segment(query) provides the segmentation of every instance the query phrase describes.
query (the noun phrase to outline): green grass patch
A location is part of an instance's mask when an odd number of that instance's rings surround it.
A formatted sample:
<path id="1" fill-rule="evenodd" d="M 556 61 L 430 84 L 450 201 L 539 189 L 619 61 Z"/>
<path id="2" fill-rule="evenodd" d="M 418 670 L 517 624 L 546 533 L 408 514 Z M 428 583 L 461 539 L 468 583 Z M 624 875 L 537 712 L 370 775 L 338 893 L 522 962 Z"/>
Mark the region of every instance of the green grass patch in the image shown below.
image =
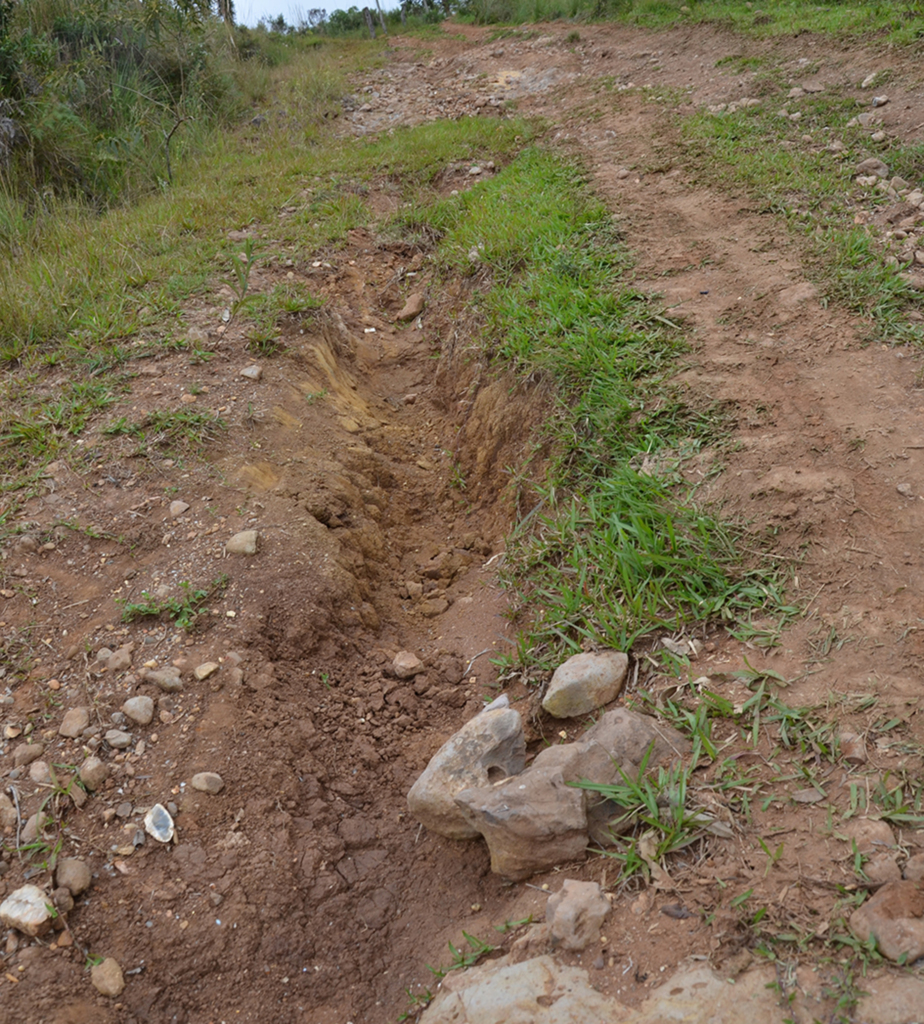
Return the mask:
<path id="1" fill-rule="evenodd" d="M 880 239 L 868 229 L 854 224 L 856 212 L 872 213 L 896 201 L 878 189 L 855 184 L 855 165 L 870 154 L 871 144 L 865 131 L 847 124 L 860 111 L 853 99 L 825 94 L 788 103 L 786 110 L 803 114 L 795 124 L 778 113 L 786 102 L 774 98 L 755 108 L 717 114 L 700 111 L 683 120 L 682 127 L 688 154 L 703 181 L 747 189 L 761 208 L 782 215 L 805 240 L 813 275 L 829 298 L 870 319 L 872 337 L 891 342 L 924 342 L 924 330 L 905 315 L 918 301 L 917 295 L 898 275 L 903 268 L 888 266 Z M 910 182 L 918 183 L 924 170 L 924 148 L 919 145 L 896 145 L 883 155 L 895 174 L 908 173 Z M 837 140 L 847 148 L 836 154 L 826 148 Z"/>
<path id="2" fill-rule="evenodd" d="M 246 321 L 250 350 L 263 355 L 277 351 L 284 323 L 308 317 L 319 302 L 296 285 L 279 286 L 263 296 L 250 290 L 250 270 L 298 260 L 375 220 L 366 196 L 371 185 L 384 178 L 408 201 L 428 192 L 449 164 L 480 160 L 508 161 L 537 130 L 521 120 L 473 119 L 432 124 L 363 142 L 332 138 L 323 126 L 349 90 L 348 75 L 381 60 L 382 44 L 346 40 L 298 52 L 289 64 L 277 67 L 254 60 L 243 70 L 261 80 L 267 99 L 288 113 L 201 137 L 198 148 L 175 150 L 172 186 L 104 211 L 73 196 L 46 194 L 40 203 L 26 203 L 13 191 L 0 189 L 0 368 L 10 371 L 0 383 L 0 479 L 8 489 L 26 466 L 56 458 L 66 437 L 75 438 L 123 386 L 113 372 L 162 349 L 186 350 L 191 363 L 205 362 L 211 353 L 185 341 L 184 303 L 224 284 L 232 287 L 238 300 L 232 312 Z M 241 263 L 242 245 L 227 239 L 228 231 L 271 224 L 271 240 L 258 242 Z M 149 423 L 139 429 L 147 436 L 159 436 Z M 249 93 L 257 96 L 259 82 L 250 82 Z"/>
<path id="3" fill-rule="evenodd" d="M 532 147 L 497 176 L 404 221 L 408 230 L 426 228 L 440 236 L 437 254 L 446 272 L 461 272 L 489 282 L 475 301 L 485 321 L 484 343 L 497 368 L 510 368 L 523 378 L 544 380 L 556 398 L 548 426 L 555 452 L 550 477 L 532 498 L 533 510 L 516 528 L 508 544 L 506 578 L 529 625 L 519 639 L 518 662 L 546 668 L 585 642 L 627 649 L 642 635 L 658 628 L 723 616 L 732 622 L 755 609 L 776 606 L 782 597 L 779 582 L 771 571 L 744 568 L 736 543 L 741 531 L 694 507 L 679 470 L 685 457 L 722 436 L 721 411 L 691 408 L 671 382 L 687 348 L 683 332 L 652 299 L 630 287 L 632 261 L 611 213 L 590 194 L 579 166 Z"/>
<path id="4" fill-rule="evenodd" d="M 808 4 L 800 0 L 777 0 L 760 4 L 737 0 L 470 0 L 461 7 L 461 17 L 482 24 L 521 24 L 562 19 L 581 20 L 615 20 L 654 30 L 697 24 L 718 24 L 752 36 L 768 38 L 797 35 L 806 32 L 845 37 L 871 37 L 895 45 L 911 44 L 924 37 L 924 7 L 919 0 L 840 0 L 824 5 Z"/>

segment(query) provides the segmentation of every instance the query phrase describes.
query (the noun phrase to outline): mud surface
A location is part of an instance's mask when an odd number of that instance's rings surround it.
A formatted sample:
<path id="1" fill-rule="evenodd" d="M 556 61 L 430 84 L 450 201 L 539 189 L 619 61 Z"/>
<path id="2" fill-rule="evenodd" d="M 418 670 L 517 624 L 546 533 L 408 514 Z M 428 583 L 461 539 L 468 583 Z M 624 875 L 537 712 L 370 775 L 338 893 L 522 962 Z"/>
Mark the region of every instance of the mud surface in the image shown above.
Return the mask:
<path id="1" fill-rule="evenodd" d="M 294 319 L 258 382 L 239 376 L 251 359 L 237 325 L 220 328 L 224 295 L 186 315 L 206 333 L 215 357 L 196 367 L 179 354 L 143 363 L 121 399 L 66 463 L 54 464 L 22 511 L 0 567 L 4 665 L 13 700 L 1 717 L 47 743 L 44 760 L 66 766 L 83 760 L 82 743 L 56 735 L 65 710 L 87 705 L 103 732 L 129 694 L 157 697 L 154 723 L 131 730 L 144 752 L 110 753 L 111 779 L 80 811 L 21 771 L 8 776 L 25 735 L 4 739 L 0 765 L 28 817 L 51 794 L 51 844 L 90 860 L 94 884 L 68 916 L 68 939 L 6 946 L 2 1004 L 8 1018 L 38 1022 L 140 1021 L 393 1022 L 416 993 L 436 984 L 426 965 L 446 964 L 463 931 L 510 945 L 493 927 L 543 914 L 544 891 L 566 876 L 604 880 L 615 868 L 597 857 L 512 887 L 490 873 L 482 844 L 450 842 L 424 832 L 406 815 L 405 792 L 437 747 L 496 691 L 491 655 L 513 640 L 495 573 L 510 515 L 503 468 L 521 459 L 543 414 L 542 396 L 491 382 L 468 356 L 467 282 L 438 287 L 424 251 L 354 230 L 344 247 L 259 271 L 255 291 L 296 274 L 327 300 L 324 312 Z M 843 50 L 808 35 L 771 46 L 701 29 L 657 35 L 598 25 L 568 43 L 568 25 L 492 40 L 487 31 L 452 26 L 448 38 L 397 41 L 385 66 L 355 87 L 372 109 L 345 114 L 337 130 L 362 136 L 433 117 L 519 112 L 547 117 L 549 141 L 581 155 L 639 255 L 638 286 L 661 293 L 692 329 L 694 350 L 682 380 L 700 398 L 733 409 L 739 444 L 722 450 L 720 474 L 702 457 L 703 495 L 745 515 L 799 566 L 794 586 L 805 610 L 772 651 L 709 633 L 698 670 L 733 700 L 749 692 L 727 674 L 748 662 L 795 680 L 786 697 L 793 704 L 828 702 L 869 741 L 870 771 L 918 770 L 922 582 L 919 535 L 924 522 L 924 433 L 917 353 L 864 344 L 868 325 L 821 301 L 786 227 L 745 198 L 697 185 L 662 102 L 625 85 L 686 89 L 679 110 L 748 95 L 752 79 L 715 69 L 722 56 L 770 51 L 798 85 L 809 61 L 814 83 L 843 86 L 883 66 L 882 54 Z M 832 832 L 824 808 L 788 800 L 805 783 L 792 779 L 746 825 L 739 794 L 716 793 L 735 838 L 702 843 L 678 869 L 674 888 L 616 892 L 603 955 L 584 954 L 603 990 L 636 1004 L 664 972 L 691 955 L 740 971 L 750 939 L 728 902 L 750 889 L 772 919 L 823 933 L 840 885 L 855 882 L 851 844 Z M 231 424 L 201 460 L 135 458 L 132 438 L 104 435 L 105 426 L 161 408 L 212 409 Z M 191 635 L 162 620 L 121 624 L 122 604 L 208 586 L 225 574 Z M 892 62 L 887 131 L 920 141 L 922 96 L 907 67 Z M 177 804 L 178 845 L 132 844 L 142 811 L 157 801 Z M 114 956 L 130 976 L 119 1000 L 98 998 L 85 971 L 87 956 Z M 165 696 L 141 677 L 145 662 L 178 663 L 186 673 L 183 692 Z M 429 671 L 411 687 L 388 673 L 393 655 L 407 648 L 425 659 Z M 419 321 L 395 324 L 411 272 L 429 304 Z M 134 642 L 129 673 L 102 672 L 95 652 Z M 45 874 L 14 854 L 0 894 Z M 260 531 L 256 556 L 225 555 L 224 542 L 243 529 Z M 837 767 L 822 779 L 831 801 L 850 800 L 850 769 Z M 189 788 L 196 771 L 218 771 L 226 786 L 216 797 Z M 770 873 L 754 836 L 785 838 L 785 851 Z M 210 660 L 222 667 L 200 682 L 188 670 Z M 875 725 L 893 717 L 902 721 L 900 742 Z M 905 856 L 916 853 L 917 834 L 899 834 Z M 446 189 L 466 187 L 468 167 L 461 165 Z M 661 912 L 682 902 L 693 917 Z"/>

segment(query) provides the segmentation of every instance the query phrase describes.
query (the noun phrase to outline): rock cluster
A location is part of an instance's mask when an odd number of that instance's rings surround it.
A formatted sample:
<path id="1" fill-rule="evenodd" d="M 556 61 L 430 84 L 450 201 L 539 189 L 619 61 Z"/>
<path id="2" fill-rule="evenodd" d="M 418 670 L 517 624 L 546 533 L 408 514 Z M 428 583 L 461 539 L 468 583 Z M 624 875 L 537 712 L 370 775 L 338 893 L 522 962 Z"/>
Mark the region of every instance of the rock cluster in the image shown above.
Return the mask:
<path id="1" fill-rule="evenodd" d="M 611 843 L 624 809 L 596 793 L 573 785 L 583 780 L 610 786 L 625 775 L 635 774 L 646 759 L 649 766 L 686 753 L 690 747 L 684 736 L 646 716 L 621 708 L 607 713 L 577 742 L 548 747 L 525 769 L 525 740 L 520 714 L 507 706 L 490 707 L 468 722 L 439 749 L 407 795 L 410 812 L 429 829 L 454 840 L 483 836 L 490 850 L 492 871 L 515 881 L 560 864 L 582 858 L 590 839 L 603 844 Z M 592 668 L 584 687 L 574 685 L 575 666 L 570 663 L 561 687 L 551 692 L 553 707 L 561 694 L 564 706 L 593 708 L 616 694 L 625 676 L 626 656 L 608 652 L 603 662 L 594 656 L 578 656 L 584 668 Z M 506 705 L 506 697 L 494 703 Z"/>

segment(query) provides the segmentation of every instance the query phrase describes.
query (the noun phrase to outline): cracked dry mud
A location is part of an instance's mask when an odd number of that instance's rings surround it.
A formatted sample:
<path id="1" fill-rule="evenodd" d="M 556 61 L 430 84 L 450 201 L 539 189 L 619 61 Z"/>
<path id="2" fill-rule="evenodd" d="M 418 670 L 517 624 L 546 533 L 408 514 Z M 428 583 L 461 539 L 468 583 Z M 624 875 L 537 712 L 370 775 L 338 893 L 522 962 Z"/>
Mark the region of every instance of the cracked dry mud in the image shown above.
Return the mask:
<path id="1" fill-rule="evenodd" d="M 176 354 L 142 366 L 129 391 L 81 446 L 106 458 L 55 463 L 18 516 L 28 538 L 5 547 L 0 611 L 8 661 L 33 659 L 3 713 L 6 724 L 32 720 L 55 765 L 79 762 L 81 746 L 56 735 L 68 707 L 92 705 L 101 727 L 134 691 L 159 698 L 154 723 L 131 730 L 145 751 L 111 758 L 111 782 L 70 818 L 64 853 L 89 859 L 94 883 L 69 917 L 74 942 L 8 946 L 1 1002 L 10 1019 L 39 1022 L 244 1021 L 334 1024 L 396 1021 L 412 993 L 435 985 L 426 966 L 448 961 L 447 943 L 543 912 L 545 883 L 556 890 L 562 877 L 605 879 L 608 862 L 594 857 L 512 887 L 490 873 L 483 844 L 445 840 L 421 830 L 407 814 L 404 795 L 435 749 L 495 691 L 490 655 L 513 640 L 495 574 L 510 516 L 504 468 L 520 461 L 545 413 L 542 392 L 494 380 L 468 354 L 467 281 L 440 286 L 423 251 L 356 230 L 336 249 L 254 272 L 254 291 L 294 273 L 328 302 L 323 313 L 287 330 L 284 354 L 265 362 L 258 382 L 238 375 L 252 359 L 234 322 L 219 339 L 221 297 L 187 312 L 188 322 L 211 332 L 216 358 L 196 368 Z M 548 120 L 548 141 L 580 156 L 639 257 L 637 286 L 662 295 L 690 329 L 694 349 L 679 378 L 699 400 L 735 410 L 737 444 L 722 452 L 720 474 L 701 456 L 702 494 L 774 533 L 777 552 L 798 562 L 793 588 L 806 610 L 770 654 L 712 631 L 697 669 L 736 701 L 749 692 L 727 676 L 745 663 L 800 679 L 785 693 L 791 705 L 825 702 L 829 694 L 879 697 L 874 712 L 841 716 L 861 733 L 886 717 L 902 720 L 901 742 L 871 743 L 869 771 L 919 770 L 920 717 L 924 425 L 917 353 L 863 343 L 868 325 L 822 300 L 785 225 L 744 196 L 700 185 L 666 113 L 747 96 L 750 78 L 715 69 L 728 54 L 770 53 L 798 85 L 807 60 L 815 83 L 841 87 L 884 65 L 882 55 L 805 36 L 771 45 L 698 28 L 655 35 L 596 25 L 576 44 L 559 25 L 497 41 L 485 30 L 452 26 L 444 38 L 395 39 L 384 66 L 355 87 L 368 109 L 345 112 L 337 131 L 366 136 L 396 124 L 473 113 L 504 117 L 507 101 Z M 789 802 L 798 781 L 779 784 L 777 799 L 675 879 L 679 891 L 619 891 L 605 929 L 605 953 L 565 956 L 590 968 L 595 986 L 632 1006 L 685 957 L 704 957 L 731 975 L 750 961 L 729 899 L 750 889 L 771 918 L 818 930 L 831 914 L 835 885 L 855 882 L 851 845 L 832 833 L 824 806 Z M 221 411 L 232 427 L 208 448 L 208 463 L 139 465 L 126 441 L 101 434 L 108 422 L 156 408 L 179 408 L 183 394 L 189 407 Z M 229 582 L 191 637 L 163 622 L 120 625 L 120 604 L 187 580 L 200 587 L 224 572 Z M 884 128 L 909 141 L 921 138 L 922 95 L 909 67 L 893 61 Z M 106 809 L 175 801 L 179 843 L 172 850 L 148 842 L 129 856 L 137 814 L 107 820 Z M 219 672 L 168 697 L 137 680 L 145 661 L 220 662 Z M 99 998 L 87 981 L 86 953 L 118 960 L 129 982 L 117 1001 Z M 397 325 L 402 267 L 429 298 L 420 320 Z M 405 648 L 423 656 L 429 671 L 410 686 L 382 671 Z M 95 651 L 135 642 L 130 676 L 98 672 Z M 224 556 L 223 542 L 250 527 L 261 533 L 256 556 Z M 603 81 L 690 90 L 678 100 L 599 86 Z M 772 832 L 787 841 L 771 873 L 753 837 Z M 823 779 L 831 799 L 846 803 L 852 777 L 839 765 Z M 189 778 L 199 771 L 218 771 L 226 785 L 216 796 L 190 790 Z M 15 781 L 27 816 L 43 797 L 26 772 Z M 22 885 L 27 864 L 14 857 L 0 892 Z M 472 182 L 463 163 L 442 182 L 447 192 Z M 370 200 L 383 213 L 394 200 L 382 180 Z M 916 832 L 898 835 L 908 856 L 924 848 Z M 695 916 L 675 918 L 660 911 L 679 898 Z M 3 773 L 24 738 L 4 739 Z M 176 519 L 168 511 L 174 498 L 190 504 Z M 457 465 L 467 490 L 452 487 Z M 565 723 L 572 739 L 584 723 Z"/>

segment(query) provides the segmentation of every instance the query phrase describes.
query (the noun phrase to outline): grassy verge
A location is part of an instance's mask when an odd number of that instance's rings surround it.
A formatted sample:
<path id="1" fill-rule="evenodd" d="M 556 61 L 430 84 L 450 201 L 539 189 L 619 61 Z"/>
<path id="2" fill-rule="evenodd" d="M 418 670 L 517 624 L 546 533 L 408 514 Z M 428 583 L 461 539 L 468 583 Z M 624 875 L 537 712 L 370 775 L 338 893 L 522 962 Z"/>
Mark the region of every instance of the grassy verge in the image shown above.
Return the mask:
<path id="1" fill-rule="evenodd" d="M 698 24 L 720 24 L 739 32 L 761 37 L 789 36 L 807 32 L 853 37 L 869 36 L 896 45 L 912 44 L 924 35 L 923 12 L 919 0 L 870 0 L 864 2 L 839 2 L 823 5 L 806 4 L 800 0 L 776 0 L 772 3 L 757 4 L 739 0 L 473 0 L 465 6 L 462 16 L 483 24 L 502 23 L 518 24 L 562 19 L 583 20 L 617 20 L 654 30 Z"/>
<path id="2" fill-rule="evenodd" d="M 682 331 L 655 303 L 626 284 L 631 262 L 610 212 L 590 195 L 578 167 L 547 152 L 530 148 L 497 177 L 429 209 L 424 216 L 429 227 L 443 235 L 437 251 L 447 271 L 490 275 L 490 287 L 477 300 L 486 321 L 485 340 L 497 368 L 510 368 L 524 377 L 543 377 L 556 393 L 556 413 L 548 427 L 554 437 L 556 462 L 529 515 L 517 526 L 508 544 L 507 579 L 529 624 L 520 639 L 519 662 L 541 671 L 588 643 L 628 649 L 643 633 L 720 617 L 733 621 L 755 609 L 781 604 L 780 580 L 770 571 L 745 568 L 736 544 L 740 531 L 695 506 L 679 471 L 684 459 L 722 434 L 721 413 L 689 408 L 670 380 L 686 350 Z"/>
<path id="3" fill-rule="evenodd" d="M 910 184 L 918 184 L 924 174 L 924 148 L 895 141 L 872 142 L 866 129 L 848 124 L 860 111 L 855 100 L 835 94 L 825 94 L 788 101 L 771 94 L 759 106 L 715 114 L 701 111 L 684 120 L 682 127 L 689 155 L 702 179 L 726 186 L 743 186 L 762 207 L 784 216 L 794 230 L 804 235 L 815 277 L 829 298 L 870 319 L 872 337 L 888 341 L 924 341 L 922 324 L 908 319 L 907 312 L 920 300 L 900 275 L 905 266 L 899 258 L 890 266 L 884 232 L 856 224 L 896 203 L 896 197 L 876 185 L 859 185 L 855 180 L 857 163 L 871 155 L 881 155 L 896 175 L 908 174 Z M 780 114 L 783 107 L 800 118 L 795 122 Z"/>
<path id="4" fill-rule="evenodd" d="M 322 126 L 348 90 L 347 74 L 381 60 L 378 44 L 346 42 L 309 50 L 288 66 L 268 70 L 266 88 L 287 115 L 213 136 L 200 155 L 176 166 L 174 188 L 100 215 L 83 204 L 63 199 L 0 221 L 0 340 L 0 491 L 18 487 L 46 462 L 61 455 L 92 419 L 114 402 L 139 360 L 180 348 L 194 364 L 210 358 L 188 335 L 184 306 L 225 283 L 242 299 L 234 314 L 247 322 L 252 351 L 272 355 L 279 319 L 309 311 L 318 302 L 293 283 L 266 294 L 249 294 L 239 275 L 241 243 L 228 239 L 228 231 L 260 225 L 247 268 L 296 264 L 305 254 L 336 242 L 349 228 L 373 222 L 373 215 L 363 198 L 363 180 L 388 175 L 410 200 L 450 162 L 460 159 L 508 159 L 532 133 L 523 122 L 467 119 L 454 124 L 436 124 L 362 143 L 336 139 Z"/>

